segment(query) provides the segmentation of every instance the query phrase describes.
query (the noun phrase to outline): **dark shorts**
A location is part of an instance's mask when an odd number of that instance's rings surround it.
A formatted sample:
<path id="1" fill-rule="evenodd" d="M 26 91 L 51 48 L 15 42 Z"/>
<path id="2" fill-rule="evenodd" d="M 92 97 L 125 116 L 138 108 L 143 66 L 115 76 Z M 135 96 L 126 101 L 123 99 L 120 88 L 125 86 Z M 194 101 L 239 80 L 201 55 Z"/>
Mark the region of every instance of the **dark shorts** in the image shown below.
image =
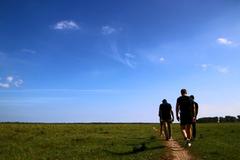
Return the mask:
<path id="1" fill-rule="evenodd" d="M 191 125 L 193 121 L 193 120 L 191 116 L 180 116 L 180 125 Z"/>
<path id="2" fill-rule="evenodd" d="M 171 123 L 172 122 L 171 119 L 162 119 L 162 122 L 166 122 Z"/>

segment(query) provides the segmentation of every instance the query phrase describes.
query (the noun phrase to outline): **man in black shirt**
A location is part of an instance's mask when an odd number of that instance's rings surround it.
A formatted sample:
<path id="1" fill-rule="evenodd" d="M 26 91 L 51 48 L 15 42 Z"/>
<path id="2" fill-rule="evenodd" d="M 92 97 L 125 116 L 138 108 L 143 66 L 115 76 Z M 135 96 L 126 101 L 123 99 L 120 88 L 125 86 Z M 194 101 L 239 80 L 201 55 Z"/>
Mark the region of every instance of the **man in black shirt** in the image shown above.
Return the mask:
<path id="1" fill-rule="evenodd" d="M 195 109 L 194 108 L 195 114 L 195 118 L 192 123 L 192 138 L 195 139 L 196 137 L 196 121 L 198 113 L 198 103 L 194 101 L 194 96 L 192 95 L 189 97 L 193 100 Z"/>
<path id="2" fill-rule="evenodd" d="M 187 97 L 187 93 L 186 89 L 182 89 L 181 92 L 181 96 L 177 99 L 176 108 L 176 116 L 178 121 L 180 120 L 181 131 L 183 135 L 185 140 L 186 140 L 186 144 L 190 147 L 191 145 L 190 141 L 191 137 L 191 127 L 193 120 L 194 118 L 195 120 L 194 109 L 194 104 L 192 99 L 188 96 Z M 179 110 L 180 112 L 180 118 L 179 115 Z"/>
<path id="3" fill-rule="evenodd" d="M 171 104 L 168 103 L 166 99 L 163 99 L 162 101 L 162 105 L 161 103 L 159 109 L 160 125 L 160 135 L 162 131 L 162 125 L 164 128 L 165 136 L 166 140 L 168 140 L 172 138 L 171 129 L 171 124 L 173 120 L 174 122 L 174 117 Z M 167 131 L 168 128 L 168 133 Z"/>

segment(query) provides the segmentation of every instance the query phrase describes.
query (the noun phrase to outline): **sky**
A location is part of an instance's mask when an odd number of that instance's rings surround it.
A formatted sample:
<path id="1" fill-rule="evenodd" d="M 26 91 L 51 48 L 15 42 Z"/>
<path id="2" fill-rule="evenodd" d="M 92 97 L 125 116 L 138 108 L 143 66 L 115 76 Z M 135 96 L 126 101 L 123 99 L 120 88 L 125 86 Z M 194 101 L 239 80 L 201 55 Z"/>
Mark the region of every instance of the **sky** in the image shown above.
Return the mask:
<path id="1" fill-rule="evenodd" d="M 167 99 L 175 112 L 176 99 L 180 96 L 180 89 L 186 88 L 189 95 L 193 94 L 199 105 L 199 113 L 198 117 L 231 115 L 235 116 L 240 115 L 240 83 L 240 1 L 236 0 L 131 0 L 44 0 L 0 0 L 0 121 L 43 122 L 158 122 L 158 108 L 163 98 Z"/>

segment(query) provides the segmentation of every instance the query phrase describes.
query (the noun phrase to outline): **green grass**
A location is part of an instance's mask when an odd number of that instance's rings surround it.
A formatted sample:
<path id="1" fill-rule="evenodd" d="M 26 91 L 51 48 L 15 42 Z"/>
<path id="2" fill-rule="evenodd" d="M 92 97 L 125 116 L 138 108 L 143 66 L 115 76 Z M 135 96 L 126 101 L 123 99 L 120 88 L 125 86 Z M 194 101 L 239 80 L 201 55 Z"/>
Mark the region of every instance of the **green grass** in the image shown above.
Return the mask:
<path id="1" fill-rule="evenodd" d="M 192 147 L 188 150 L 196 157 L 200 157 L 197 159 L 210 160 L 240 160 L 240 123 L 225 123 L 221 124 L 197 124 L 197 135 L 198 133 L 196 140 L 192 142 Z M 175 138 L 179 141 L 179 143 L 183 145 L 183 139 L 181 134 L 180 133 L 179 124 L 178 126 L 177 124 L 173 126 L 173 130 Z"/>
<path id="2" fill-rule="evenodd" d="M 169 155 L 168 150 L 155 132 L 151 127 L 158 127 L 158 125 L 150 124 L 12 124 L 14 123 L 6 124 L 1 123 L 0 126 L 0 160 L 153 160 L 166 159 L 165 155 Z M 188 149 L 195 159 L 212 160 L 240 160 L 240 123 L 226 123 L 224 124 L 197 124 L 197 139 L 192 142 L 192 147 Z M 184 143 L 178 124 L 173 124 L 173 136 L 182 146 Z"/>
<path id="3" fill-rule="evenodd" d="M 159 139 L 158 135 L 153 131 L 152 127 L 158 125 L 144 124 L 0 124 L 0 159 L 3 160 L 122 160 L 159 160 L 166 152 L 166 148 Z"/>

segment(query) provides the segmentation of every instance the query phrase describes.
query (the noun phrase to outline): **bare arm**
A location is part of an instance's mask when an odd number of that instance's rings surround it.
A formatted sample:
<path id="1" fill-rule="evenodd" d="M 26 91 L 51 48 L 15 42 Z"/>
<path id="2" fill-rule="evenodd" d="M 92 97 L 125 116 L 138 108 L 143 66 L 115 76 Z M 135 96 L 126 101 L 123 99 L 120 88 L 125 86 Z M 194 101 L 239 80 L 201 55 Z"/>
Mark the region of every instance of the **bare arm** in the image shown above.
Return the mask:
<path id="1" fill-rule="evenodd" d="M 174 121 L 174 115 L 172 110 L 171 109 L 172 121 Z"/>
<path id="2" fill-rule="evenodd" d="M 194 102 L 193 104 L 193 108 L 192 106 L 193 112 L 193 122 L 197 121 L 196 120 L 196 106 Z"/>
<path id="3" fill-rule="evenodd" d="M 193 104 L 193 108 L 192 106 L 193 110 L 193 117 L 196 117 L 196 106 L 194 102 Z"/>

